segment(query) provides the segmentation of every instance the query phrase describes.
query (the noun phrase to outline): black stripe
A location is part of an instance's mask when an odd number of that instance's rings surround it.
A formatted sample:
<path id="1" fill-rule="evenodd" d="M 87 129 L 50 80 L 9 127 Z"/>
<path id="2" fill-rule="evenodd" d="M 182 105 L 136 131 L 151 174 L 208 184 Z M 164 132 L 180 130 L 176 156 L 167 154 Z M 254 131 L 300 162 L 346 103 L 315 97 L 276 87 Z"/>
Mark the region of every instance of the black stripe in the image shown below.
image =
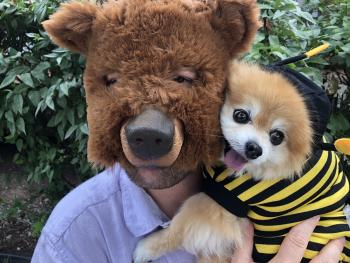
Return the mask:
<path id="1" fill-rule="evenodd" d="M 254 243 L 257 244 L 261 244 L 276 245 L 280 245 L 282 242 L 284 238 L 284 236 L 268 237 L 263 237 L 255 235 L 254 238 Z"/>
<path id="2" fill-rule="evenodd" d="M 349 231 L 350 229 L 348 224 L 335 224 L 337 225 L 327 226 L 328 227 L 322 226 L 316 226 L 314 233 L 337 233 L 342 232 Z"/>
<path id="3" fill-rule="evenodd" d="M 296 222 L 300 222 L 307 219 L 317 215 L 320 215 L 325 214 L 331 212 L 344 205 L 344 201 L 345 201 L 347 197 L 345 196 L 340 200 L 332 205 L 311 211 L 306 212 L 293 215 L 290 215 L 276 218 L 269 220 L 257 220 L 251 219 L 251 221 L 261 225 L 279 225 L 291 223 Z M 280 230 L 276 231 L 266 231 L 255 230 L 256 235 L 263 236 L 274 236 L 283 235 L 287 233 L 288 233 L 290 228 Z"/>
<path id="4" fill-rule="evenodd" d="M 252 255 L 254 262 L 258 263 L 269 262 L 275 255 L 276 254 L 271 254 L 259 253 L 254 245 L 253 251 L 253 255 Z"/>
<path id="5" fill-rule="evenodd" d="M 299 198 L 305 194 L 316 185 L 324 176 L 328 170 L 330 166 L 332 159 L 332 155 L 328 153 L 327 154 L 327 159 L 324 166 L 323 166 L 321 170 L 310 182 L 288 196 L 280 200 L 262 204 L 265 206 L 269 206 L 274 207 L 287 204 L 290 203 Z M 312 164 L 308 164 L 308 169 L 304 169 L 302 173 L 303 175 L 310 171 L 316 165 L 319 160 L 321 156 L 322 151 L 318 151 L 316 157 L 312 159 Z M 326 184 L 322 186 L 323 188 L 327 186 L 328 185 Z M 330 181 L 329 178 L 327 182 Z M 302 177 L 301 175 L 300 180 Z"/>
<path id="6" fill-rule="evenodd" d="M 251 210 L 260 215 L 262 215 L 268 217 L 272 217 L 281 216 L 290 212 L 291 211 L 295 210 L 295 208 L 300 207 L 304 205 L 317 196 L 322 192 L 327 185 L 329 185 L 333 178 L 336 174 L 337 170 L 335 168 L 332 172 L 332 173 L 328 179 L 325 183 L 317 192 L 294 207 L 291 208 L 283 211 L 274 212 L 266 210 L 258 206 L 251 206 Z"/>
<path id="7" fill-rule="evenodd" d="M 234 195 L 229 191 L 221 184 L 216 182 L 211 178 L 210 177 L 208 178 L 204 178 L 203 183 L 203 189 L 206 194 L 213 199 L 227 210 L 233 214 L 239 217 L 246 217 L 249 210 L 249 208 L 247 204 L 241 201 L 238 197 Z"/>
<path id="8" fill-rule="evenodd" d="M 346 220 L 346 216 L 345 215 L 343 216 L 338 216 L 326 217 L 322 217 L 321 216 L 320 221 L 325 221 L 332 220 L 330 221 L 335 220 Z"/>
<path id="9" fill-rule="evenodd" d="M 350 256 L 350 249 L 349 249 L 346 247 L 343 248 L 343 253 L 347 255 L 349 258 Z M 347 238 L 347 240 L 348 240 L 348 239 Z"/>
<path id="10" fill-rule="evenodd" d="M 233 174 L 232 174 L 229 176 L 228 176 L 223 180 L 219 182 L 216 182 L 224 185 L 225 185 L 232 182 L 232 181 L 236 180 L 236 176 L 234 172 Z M 226 191 L 229 191 L 227 188 Z M 217 175 L 216 179 L 218 177 Z"/>
<path id="11" fill-rule="evenodd" d="M 258 193 L 247 200 L 245 201 L 249 204 L 254 205 L 254 204 L 264 200 L 269 197 L 277 193 L 288 186 L 292 183 L 294 183 L 290 180 L 282 180 L 274 184 L 268 188 L 259 193 Z"/>
<path id="12" fill-rule="evenodd" d="M 328 192 L 312 201 L 312 203 L 315 203 L 330 196 L 334 194 L 344 187 L 346 182 L 346 177 L 343 173 L 341 181 L 337 184 L 333 185 L 333 186 Z M 350 194 L 348 193 L 345 195 L 347 196 Z"/>
<path id="13" fill-rule="evenodd" d="M 252 179 L 250 179 L 241 184 L 237 187 L 233 189 L 231 190 L 233 191 L 231 191 L 233 195 L 237 196 L 249 189 L 258 183 L 259 183 L 259 182 Z"/>
<path id="14" fill-rule="evenodd" d="M 302 263 L 306 263 L 310 262 L 310 259 L 305 258 L 301 258 L 303 259 L 299 262 Z"/>
<path id="15" fill-rule="evenodd" d="M 319 251 L 325 246 L 322 244 L 310 241 L 309 242 L 307 246 L 308 251 L 309 250 L 315 251 Z"/>

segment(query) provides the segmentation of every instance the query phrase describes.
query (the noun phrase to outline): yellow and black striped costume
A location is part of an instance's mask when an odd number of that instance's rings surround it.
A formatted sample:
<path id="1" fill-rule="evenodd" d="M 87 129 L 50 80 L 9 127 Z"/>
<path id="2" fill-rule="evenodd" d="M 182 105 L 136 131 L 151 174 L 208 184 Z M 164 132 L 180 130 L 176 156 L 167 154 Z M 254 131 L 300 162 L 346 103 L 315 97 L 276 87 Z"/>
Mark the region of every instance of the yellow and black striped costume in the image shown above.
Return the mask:
<path id="1" fill-rule="evenodd" d="M 239 177 L 234 177 L 234 171 L 224 166 L 204 169 L 204 179 L 205 192 L 220 204 L 235 215 L 242 217 L 247 217 L 253 222 L 255 231 L 254 244 L 255 242 L 253 257 L 256 262 L 267 262 L 276 254 L 284 237 L 293 226 L 306 219 L 317 215 L 321 215 L 320 221 L 313 234 L 309 243 L 302 262 L 307 262 L 316 255 L 329 240 L 345 236 L 347 240 L 340 260 L 350 263 L 350 229 L 343 209 L 348 198 L 349 190 L 349 184 L 347 178 L 343 173 L 339 159 L 335 152 L 316 150 L 304 169 L 302 176 L 291 180 L 254 181 L 250 175 L 246 174 Z"/>

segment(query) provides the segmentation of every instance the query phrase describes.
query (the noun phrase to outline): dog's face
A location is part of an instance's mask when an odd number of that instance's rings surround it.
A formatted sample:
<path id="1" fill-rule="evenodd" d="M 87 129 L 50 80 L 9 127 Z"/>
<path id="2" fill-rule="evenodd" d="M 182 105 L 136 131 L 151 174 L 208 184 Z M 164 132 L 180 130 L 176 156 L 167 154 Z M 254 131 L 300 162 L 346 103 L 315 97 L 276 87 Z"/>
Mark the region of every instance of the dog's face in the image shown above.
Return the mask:
<path id="1" fill-rule="evenodd" d="M 73 2 L 65 5 L 43 25 L 56 43 L 86 55 L 87 63 L 84 78 L 88 108 L 89 141 L 88 146 L 88 157 L 95 165 L 110 166 L 119 161 L 131 178 L 141 186 L 149 188 L 164 188 L 176 184 L 189 173 L 196 170 L 200 162 L 210 162 L 218 157 L 221 148 L 218 135 L 220 131 L 218 118 L 223 96 L 228 58 L 248 49 L 258 27 L 257 10 L 255 1 L 213 1 L 213 5 L 206 4 L 202 1 L 164 0 L 124 0 L 111 2 L 101 7 L 85 3 Z"/>
<path id="2" fill-rule="evenodd" d="M 230 67 L 233 73 L 230 77 L 228 94 L 221 112 L 221 125 L 224 136 L 232 149 L 226 155 L 225 160 L 227 164 L 237 170 L 249 172 L 255 179 L 273 179 L 290 177 L 300 172 L 311 150 L 312 142 L 312 131 L 310 119 L 306 105 L 298 91 L 285 79 L 280 74 L 263 71 L 258 66 L 241 63 L 235 63 Z"/>

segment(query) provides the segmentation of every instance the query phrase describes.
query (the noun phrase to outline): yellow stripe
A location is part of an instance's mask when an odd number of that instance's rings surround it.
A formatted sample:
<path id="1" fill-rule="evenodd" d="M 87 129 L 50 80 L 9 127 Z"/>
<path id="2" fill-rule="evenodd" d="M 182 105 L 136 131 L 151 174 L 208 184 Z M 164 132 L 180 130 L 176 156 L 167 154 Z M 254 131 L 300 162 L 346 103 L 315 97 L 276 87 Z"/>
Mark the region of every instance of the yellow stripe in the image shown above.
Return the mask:
<path id="1" fill-rule="evenodd" d="M 256 248 L 259 253 L 270 254 L 275 254 L 278 252 L 280 245 L 261 244 L 256 244 Z M 304 258 L 312 259 L 314 257 L 318 254 L 318 251 L 306 250 L 304 254 Z"/>
<path id="2" fill-rule="evenodd" d="M 206 168 L 209 175 L 213 178 L 214 176 L 215 172 L 212 167 L 208 166 Z"/>
<path id="3" fill-rule="evenodd" d="M 262 209 L 273 212 L 282 212 L 289 209 L 295 207 L 308 198 L 317 192 L 326 182 L 331 175 L 336 166 L 335 158 L 332 158 L 329 168 L 326 173 L 315 187 L 311 188 L 308 192 L 291 202 L 284 205 L 277 206 L 275 207 L 265 206 L 262 204 L 259 205 Z M 319 173 L 322 168 L 324 164 L 324 160 L 320 158 L 320 162 L 317 163 L 317 165 L 301 178 L 281 191 L 272 196 L 271 200 L 280 200 L 284 197 L 288 196 L 292 193 L 297 191 L 303 186 L 307 185 L 312 179 L 315 176 Z M 332 187 L 331 183 L 330 185 L 326 187 L 327 191 Z M 266 201 L 269 202 L 271 201 Z"/>
<path id="4" fill-rule="evenodd" d="M 325 164 L 327 160 L 328 152 L 324 151 L 323 152 L 319 160 L 315 166 L 307 173 L 300 178 L 298 180 L 281 191 L 263 200 L 264 204 L 265 202 L 267 203 L 277 201 L 281 199 L 281 197 L 291 195 L 289 194 L 296 191 L 296 190 L 301 188 L 310 182 L 317 173 L 319 173 Z M 314 189 L 309 189 L 312 190 Z"/>
<path id="5" fill-rule="evenodd" d="M 224 170 L 215 180 L 216 182 L 220 182 L 227 178 L 229 176 L 233 174 L 234 172 L 234 170 L 228 168 Z M 235 179 L 235 177 L 232 178 Z"/>
<path id="6" fill-rule="evenodd" d="M 317 251 L 309 250 L 307 249 L 304 254 L 304 258 L 311 259 L 315 257 L 319 252 Z"/>
<path id="7" fill-rule="evenodd" d="M 292 223 L 276 225 L 270 225 L 268 226 L 264 225 L 260 225 L 256 223 L 254 223 L 254 229 L 266 232 L 275 231 L 277 231 L 293 227 L 294 226 L 300 222 L 292 222 Z"/>
<path id="8" fill-rule="evenodd" d="M 259 253 L 270 254 L 276 254 L 278 252 L 280 245 L 263 244 L 256 244 L 256 248 Z"/>
<path id="9" fill-rule="evenodd" d="M 257 243 L 256 248 L 259 253 L 270 254 L 275 254 L 279 251 L 280 245 L 263 244 Z M 323 245 L 326 245 L 329 241 L 329 240 L 338 238 L 339 237 L 334 237 L 330 239 L 328 238 L 320 238 L 315 236 L 311 236 L 310 241 L 316 243 Z M 315 257 L 315 256 L 320 252 L 307 249 L 304 254 L 303 258 L 311 259 Z M 350 258 L 346 255 L 343 252 L 340 258 L 340 260 L 344 261 L 349 262 Z M 345 247 L 350 248 L 350 242 L 346 240 Z M 349 232 L 347 233 L 343 233 L 343 236 L 349 236 Z"/>
<path id="10" fill-rule="evenodd" d="M 235 178 L 229 183 L 225 185 L 225 188 L 230 191 L 235 188 L 247 181 L 251 179 L 251 176 L 249 175 L 242 175 L 242 176 Z"/>
<path id="11" fill-rule="evenodd" d="M 285 215 L 287 218 L 287 216 L 306 212 L 315 210 L 320 208 L 321 207 L 326 207 L 330 205 L 335 203 L 340 200 L 345 196 L 346 196 L 349 191 L 349 185 L 345 184 L 339 191 L 328 197 L 317 202 L 300 207 L 292 211 Z M 294 222 L 294 223 L 278 225 L 267 226 L 265 225 L 260 225 L 257 223 L 253 224 L 258 230 L 265 231 L 275 231 L 287 228 L 295 225 L 298 222 Z M 261 220 L 262 216 L 258 215 L 251 211 L 248 214 L 248 216 L 256 220 Z M 335 209 L 334 211 L 338 211 L 344 207 L 344 204 Z M 265 217 L 263 220 L 270 219 Z"/>
<path id="12" fill-rule="evenodd" d="M 325 50 L 329 47 L 329 43 L 326 43 L 313 49 L 307 52 L 305 52 L 305 55 L 309 58 L 316 55 Z"/>
<path id="13" fill-rule="evenodd" d="M 277 180 L 262 181 L 250 188 L 245 191 L 238 196 L 242 201 L 245 201 L 256 195 L 280 181 L 279 179 Z"/>

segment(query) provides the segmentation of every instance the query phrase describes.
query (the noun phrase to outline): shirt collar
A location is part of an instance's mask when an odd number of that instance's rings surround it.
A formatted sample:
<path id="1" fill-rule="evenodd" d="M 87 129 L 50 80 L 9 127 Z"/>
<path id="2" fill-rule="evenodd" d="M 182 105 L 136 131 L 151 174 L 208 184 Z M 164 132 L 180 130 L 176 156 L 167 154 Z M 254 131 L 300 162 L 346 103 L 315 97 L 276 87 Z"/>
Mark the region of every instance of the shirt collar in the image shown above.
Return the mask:
<path id="1" fill-rule="evenodd" d="M 133 183 L 129 178 L 124 169 L 121 169 L 120 174 L 120 183 L 122 202 L 125 223 L 130 232 L 136 237 L 140 237 L 149 233 L 153 231 L 160 226 L 164 228 L 169 224 L 169 220 L 165 214 L 164 214 L 153 200 L 144 190 Z"/>

